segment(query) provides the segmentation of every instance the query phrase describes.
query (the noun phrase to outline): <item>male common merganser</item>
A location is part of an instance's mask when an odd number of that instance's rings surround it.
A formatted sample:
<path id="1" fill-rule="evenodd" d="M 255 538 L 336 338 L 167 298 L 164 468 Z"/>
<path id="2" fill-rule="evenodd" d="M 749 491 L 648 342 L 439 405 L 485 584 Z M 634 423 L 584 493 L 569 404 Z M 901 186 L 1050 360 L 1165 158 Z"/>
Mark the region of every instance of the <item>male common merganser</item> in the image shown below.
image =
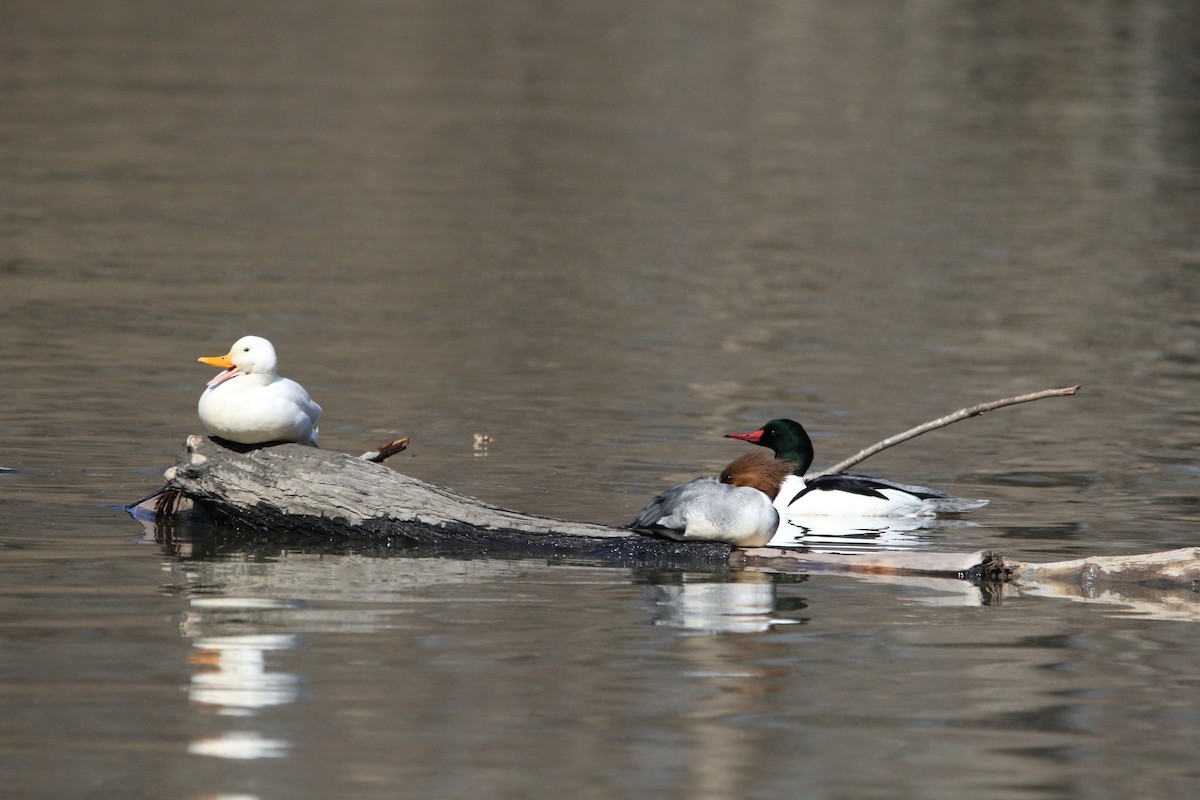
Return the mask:
<path id="1" fill-rule="evenodd" d="M 812 442 L 804 428 L 791 419 L 773 419 L 752 433 L 726 435 L 726 437 L 751 442 L 771 449 L 776 457 L 794 464 L 793 474 L 784 479 L 775 497 L 775 506 L 786 520 L 814 516 L 891 517 L 928 517 L 943 513 L 954 513 L 972 510 L 987 504 L 987 500 L 960 498 L 932 488 L 899 483 L 874 477 L 853 475 L 828 475 L 806 480 L 803 476 L 811 465 L 814 457 Z"/>
<path id="2" fill-rule="evenodd" d="M 268 340 L 255 336 L 246 336 L 239 339 L 225 356 L 198 358 L 200 362 L 225 369 L 209 382 L 198 403 L 199 416 L 206 429 L 215 436 L 241 444 L 259 444 L 269 442 L 296 442 L 317 447 L 317 421 L 323 411 L 300 384 L 278 376 L 276 351 Z"/>
<path id="3" fill-rule="evenodd" d="M 776 460 L 759 453 L 750 453 L 730 463 L 719 478 L 705 476 L 671 488 L 656 496 L 627 527 L 636 530 L 655 532 L 676 540 L 689 541 L 722 541 L 742 547 L 758 547 L 766 544 L 779 528 L 780 514 L 772 504 L 773 495 L 768 495 L 764 490 L 776 489 L 792 468 L 790 462 Z"/>

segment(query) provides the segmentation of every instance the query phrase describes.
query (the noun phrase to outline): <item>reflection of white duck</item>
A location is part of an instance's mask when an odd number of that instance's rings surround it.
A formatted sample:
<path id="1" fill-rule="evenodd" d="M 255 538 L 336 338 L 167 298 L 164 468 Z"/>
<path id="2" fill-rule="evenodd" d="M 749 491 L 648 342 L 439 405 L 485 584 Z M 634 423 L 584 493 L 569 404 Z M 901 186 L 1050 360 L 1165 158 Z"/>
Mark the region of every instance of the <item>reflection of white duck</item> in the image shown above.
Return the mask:
<path id="1" fill-rule="evenodd" d="M 266 652 L 295 648 L 297 637 L 287 634 L 219 636 L 198 639 L 192 644 L 196 648 L 188 659 L 193 665 L 211 667 L 192 674 L 189 696 L 194 701 L 217 706 L 227 713 L 246 713 L 250 710 L 291 703 L 299 696 L 299 680 L 294 674 L 268 671 L 266 661 Z"/>
<path id="2" fill-rule="evenodd" d="M 208 431 L 215 436 L 241 444 L 259 444 L 269 442 L 294 442 L 317 446 L 317 425 L 322 409 L 297 382 L 277 376 L 277 356 L 269 340 L 255 336 L 245 336 L 238 340 L 227 355 L 218 357 L 201 357 L 199 361 L 225 370 L 210 382 L 200 398 L 198 408 L 200 419 Z"/>
<path id="3" fill-rule="evenodd" d="M 742 547 L 764 546 L 776 532 L 781 517 L 771 503 L 781 482 L 791 471 L 792 464 L 753 451 L 737 459 L 726 467 L 719 479 L 707 476 L 671 488 L 656 496 L 628 526 L 632 529 L 656 532 L 673 539 L 691 541 L 722 541 Z"/>

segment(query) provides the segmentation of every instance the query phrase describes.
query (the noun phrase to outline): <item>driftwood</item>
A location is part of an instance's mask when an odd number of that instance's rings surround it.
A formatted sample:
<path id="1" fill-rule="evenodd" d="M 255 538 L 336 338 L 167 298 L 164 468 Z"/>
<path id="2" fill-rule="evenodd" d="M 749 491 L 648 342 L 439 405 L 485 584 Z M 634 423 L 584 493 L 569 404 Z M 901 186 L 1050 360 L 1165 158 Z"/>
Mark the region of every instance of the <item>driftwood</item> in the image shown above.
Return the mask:
<path id="1" fill-rule="evenodd" d="M 490 505 L 402 474 L 362 458 L 291 443 L 238 452 L 206 437 L 190 436 L 176 465 L 166 470 L 164 491 L 130 507 L 140 513 L 168 517 L 180 510 L 179 497 L 210 521 L 245 534 L 351 537 L 398 546 L 481 555 L 593 558 L 620 564 L 671 564 L 683 568 L 727 568 L 731 546 L 723 543 L 685 543 L 604 526 L 529 515 Z"/>
<path id="2" fill-rule="evenodd" d="M 166 521 L 193 507 L 213 522 L 249 538 L 281 539 L 287 535 L 418 549 L 422 552 L 567 559 L 582 558 L 655 569 L 719 571 L 744 568 L 774 572 L 845 572 L 863 576 L 965 580 L 992 586 L 1003 583 L 1034 594 L 1116 602 L 1167 590 L 1190 598 L 1200 587 L 1200 547 L 1134 556 L 1102 557 L 1037 564 L 1010 559 L 988 551 L 961 553 L 906 552 L 842 555 L 773 548 L 737 549 L 722 543 L 679 542 L 617 528 L 529 515 L 493 506 L 407 476 L 360 457 L 291 444 L 236 451 L 210 439 L 192 435 L 175 465 L 167 470 L 165 490 L 131 507 L 134 514 Z M 1184 603 L 1200 617 L 1199 598 Z"/>
<path id="3" fill-rule="evenodd" d="M 1020 586 L 1057 586 L 1071 593 L 1096 594 L 1105 589 L 1117 586 L 1140 586 L 1148 589 L 1185 586 L 1200 590 L 1200 546 L 1139 555 L 1101 556 L 1054 562 L 1026 562 L 1004 557 L 991 551 L 954 553 L 910 552 L 888 552 L 866 555 L 851 555 L 812 553 L 789 549 L 757 548 L 738 551 L 747 565 L 768 566 L 779 571 L 819 571 L 902 576 L 906 575 L 1011 581 Z"/>
<path id="4" fill-rule="evenodd" d="M 842 573 L 860 579 L 934 591 L 938 595 L 925 601 L 930 605 L 997 605 L 1014 596 L 1031 596 L 1097 604 L 1112 608 L 1112 613 L 1164 620 L 1200 622 L 1200 548 L 1194 547 L 1140 555 L 1105 556 L 1045 563 L 1022 562 L 985 551 L 966 553 L 883 553 L 866 556 L 805 553 L 764 548 L 741 551 L 744 569 L 761 572 Z"/>
<path id="5" fill-rule="evenodd" d="M 1122 612 L 1159 619 L 1200 621 L 1200 548 L 1193 547 L 1141 555 L 1089 558 L 1059 562 L 1021 565 L 1014 575 L 1022 594 L 1122 606 Z"/>

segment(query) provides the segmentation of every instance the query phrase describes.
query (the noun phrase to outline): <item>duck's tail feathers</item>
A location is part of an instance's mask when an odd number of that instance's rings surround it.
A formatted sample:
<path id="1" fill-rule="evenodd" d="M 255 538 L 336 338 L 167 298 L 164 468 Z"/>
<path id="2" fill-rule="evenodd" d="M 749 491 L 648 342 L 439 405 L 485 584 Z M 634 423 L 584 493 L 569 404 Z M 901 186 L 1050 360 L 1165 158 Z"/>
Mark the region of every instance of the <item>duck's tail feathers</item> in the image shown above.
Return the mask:
<path id="1" fill-rule="evenodd" d="M 981 508 L 990 502 L 986 499 L 974 499 L 951 496 L 927 498 L 924 503 L 925 508 L 931 512 L 939 514 L 948 513 L 961 513 Z"/>

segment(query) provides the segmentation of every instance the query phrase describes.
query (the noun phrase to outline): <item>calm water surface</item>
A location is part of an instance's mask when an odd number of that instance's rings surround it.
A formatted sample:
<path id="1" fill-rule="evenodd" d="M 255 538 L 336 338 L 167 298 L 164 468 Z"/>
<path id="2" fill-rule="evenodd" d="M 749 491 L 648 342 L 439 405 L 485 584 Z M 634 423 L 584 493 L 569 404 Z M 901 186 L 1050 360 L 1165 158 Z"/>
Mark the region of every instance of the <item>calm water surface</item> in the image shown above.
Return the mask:
<path id="1" fill-rule="evenodd" d="M 414 438 L 392 467 L 505 507 L 620 525 L 667 484 L 717 470 L 746 446 L 719 437 L 781 415 L 806 422 L 824 465 L 913 424 L 986 399 L 1079 382 L 1081 395 L 995 412 L 872 458 L 870 472 L 992 499 L 964 525 L 863 544 L 964 551 L 988 547 L 1030 561 L 1148 551 L 1200 544 L 1200 14 L 1192 4 L 784 2 L 437 3 L 14 3 L 0 7 L 0 370 L 0 549 L 0 792 L 5 798 L 660 797 L 1184 798 L 1200 790 L 1199 628 L 1193 591 L 1086 603 L 949 582 L 891 582 L 830 575 L 644 573 L 589 563 L 436 559 L 341 543 L 249 542 L 217 529 L 146 530 L 119 508 L 159 487 L 185 436 L 199 430 L 194 404 L 211 370 L 194 362 L 252 331 L 276 342 L 284 373 L 303 382 L 324 407 L 322 446 L 356 453 L 397 434 Z"/>

